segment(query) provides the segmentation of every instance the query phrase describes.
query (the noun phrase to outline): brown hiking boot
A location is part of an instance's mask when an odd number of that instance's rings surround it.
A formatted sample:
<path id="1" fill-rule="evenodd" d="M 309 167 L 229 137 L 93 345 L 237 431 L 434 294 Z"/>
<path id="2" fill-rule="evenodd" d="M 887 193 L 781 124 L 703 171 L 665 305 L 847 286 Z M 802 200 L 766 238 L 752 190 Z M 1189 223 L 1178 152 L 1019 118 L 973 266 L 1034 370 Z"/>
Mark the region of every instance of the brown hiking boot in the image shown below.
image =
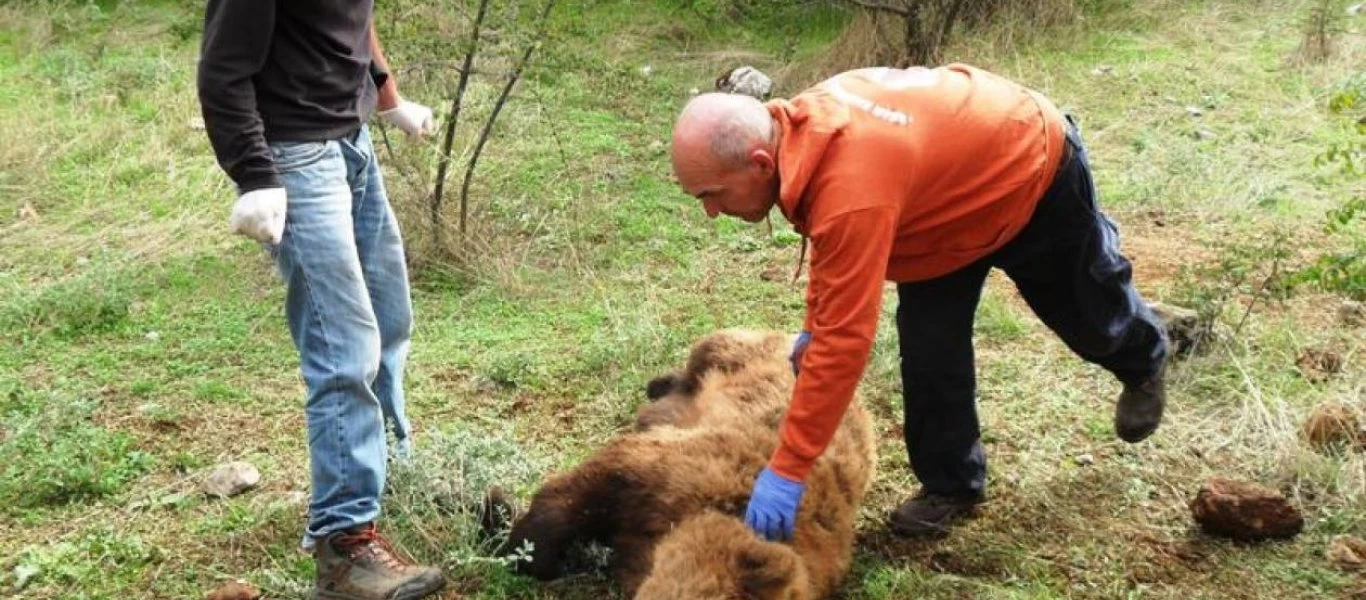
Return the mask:
<path id="1" fill-rule="evenodd" d="M 1157 429 L 1162 418 L 1165 402 L 1164 368 L 1155 375 L 1136 384 L 1125 384 L 1117 402 L 1115 416 L 1115 431 L 1122 440 L 1129 443 L 1136 443 L 1145 439 Z"/>
<path id="2" fill-rule="evenodd" d="M 436 568 L 413 565 L 408 559 L 399 555 L 377 531 L 372 523 L 349 530 L 335 533 L 318 543 L 314 551 L 317 572 L 314 599 L 319 600 L 415 600 L 429 596 L 445 586 L 445 578 Z"/>
<path id="3" fill-rule="evenodd" d="M 890 516 L 889 523 L 892 532 L 903 537 L 918 537 L 947 534 L 950 525 L 964 517 L 971 516 L 975 511 L 975 506 L 984 499 L 978 495 L 956 496 L 942 495 L 921 491 L 896 509 Z"/>

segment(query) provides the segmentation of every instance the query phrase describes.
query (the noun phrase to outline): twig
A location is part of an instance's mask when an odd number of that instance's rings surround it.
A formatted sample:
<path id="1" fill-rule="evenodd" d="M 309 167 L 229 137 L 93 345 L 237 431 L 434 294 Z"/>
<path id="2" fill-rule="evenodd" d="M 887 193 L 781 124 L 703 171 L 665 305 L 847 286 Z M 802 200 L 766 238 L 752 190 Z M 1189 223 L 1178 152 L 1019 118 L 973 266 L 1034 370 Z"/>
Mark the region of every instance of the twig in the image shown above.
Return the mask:
<path id="1" fill-rule="evenodd" d="M 1238 324 L 1235 328 L 1232 335 L 1234 338 L 1238 337 L 1241 331 L 1258 299 L 1262 297 L 1266 289 L 1272 281 L 1277 278 L 1280 260 L 1278 256 L 1273 261 L 1272 269 L 1270 275 L 1264 279 L 1253 295 Z"/>
<path id="2" fill-rule="evenodd" d="M 460 199 L 460 231 L 463 237 L 466 231 L 467 203 L 468 192 L 473 172 L 496 119 L 536 48 L 544 38 L 548 17 L 556 0 L 548 0 L 540 16 L 536 38 L 530 43 L 501 92 L 480 134 L 473 152 L 469 160 L 462 184 Z"/>
<path id="3" fill-rule="evenodd" d="M 450 157 L 451 149 L 462 101 L 469 79 L 473 59 L 477 50 L 480 28 L 485 17 L 489 0 L 481 0 L 473 25 L 469 46 L 462 66 L 455 96 L 452 101 L 451 114 L 448 120 L 442 150 L 442 156 L 439 166 L 431 206 L 432 224 L 438 248 L 442 248 L 443 224 L 441 220 L 441 205 L 443 200 L 445 179 Z M 461 226 L 463 234 L 463 215 Z"/>

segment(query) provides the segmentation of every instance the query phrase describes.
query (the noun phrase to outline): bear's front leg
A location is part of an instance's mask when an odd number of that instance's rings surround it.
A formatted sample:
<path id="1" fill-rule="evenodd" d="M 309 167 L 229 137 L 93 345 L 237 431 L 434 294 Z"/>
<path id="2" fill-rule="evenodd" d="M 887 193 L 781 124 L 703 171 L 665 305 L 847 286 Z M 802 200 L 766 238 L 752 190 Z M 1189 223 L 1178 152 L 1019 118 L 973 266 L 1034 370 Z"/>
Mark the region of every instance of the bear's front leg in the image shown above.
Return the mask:
<path id="1" fill-rule="evenodd" d="M 527 542 L 531 544 L 530 561 L 518 561 L 515 566 L 517 570 L 543 580 L 561 577 L 566 553 L 573 543 L 583 540 L 603 539 L 612 527 L 612 516 L 618 503 L 615 498 L 620 488 L 618 468 L 611 465 L 610 452 L 601 453 L 570 472 L 553 477 L 536 493 L 527 511 L 516 521 L 500 554 L 505 555 L 513 554 Z"/>

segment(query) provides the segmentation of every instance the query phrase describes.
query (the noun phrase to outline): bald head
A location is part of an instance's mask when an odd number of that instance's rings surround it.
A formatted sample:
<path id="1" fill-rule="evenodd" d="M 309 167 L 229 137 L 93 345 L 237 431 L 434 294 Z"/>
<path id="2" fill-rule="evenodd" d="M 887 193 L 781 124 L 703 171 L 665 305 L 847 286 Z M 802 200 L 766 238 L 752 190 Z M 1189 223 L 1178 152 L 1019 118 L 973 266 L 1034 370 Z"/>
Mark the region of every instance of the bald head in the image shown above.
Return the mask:
<path id="1" fill-rule="evenodd" d="M 767 109 L 759 100 L 746 95 L 721 93 L 706 93 L 693 98 L 684 108 L 677 121 L 673 134 L 673 153 L 676 164 L 682 153 L 697 159 L 699 153 L 704 152 L 725 167 L 735 167 L 743 164 L 754 148 L 768 145 L 772 138 L 773 121 Z"/>
<path id="2" fill-rule="evenodd" d="M 671 158 L 675 177 L 685 192 L 699 199 L 710 217 L 724 214 L 755 222 L 762 220 L 777 200 L 780 182 L 777 170 L 775 123 L 766 107 L 757 99 L 739 94 L 707 93 L 696 97 L 686 104 L 674 128 Z"/>

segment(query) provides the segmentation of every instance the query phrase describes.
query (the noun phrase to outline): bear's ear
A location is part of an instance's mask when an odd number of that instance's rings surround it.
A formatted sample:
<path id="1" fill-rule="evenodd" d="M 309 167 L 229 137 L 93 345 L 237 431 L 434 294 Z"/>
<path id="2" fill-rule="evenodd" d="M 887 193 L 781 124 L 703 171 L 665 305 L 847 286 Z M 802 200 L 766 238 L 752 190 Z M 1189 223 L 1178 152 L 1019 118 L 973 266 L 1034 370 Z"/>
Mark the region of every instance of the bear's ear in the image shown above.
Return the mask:
<path id="1" fill-rule="evenodd" d="M 783 593 L 793 583 L 798 565 L 796 554 L 787 546 L 775 543 L 758 541 L 747 545 L 735 556 L 735 565 L 739 574 L 739 582 L 747 596 L 758 599 L 781 598 Z"/>
<path id="2" fill-rule="evenodd" d="M 647 398 L 652 401 L 660 399 L 671 392 L 680 385 L 679 377 L 675 374 L 668 374 L 651 379 L 647 384 L 646 389 Z"/>

